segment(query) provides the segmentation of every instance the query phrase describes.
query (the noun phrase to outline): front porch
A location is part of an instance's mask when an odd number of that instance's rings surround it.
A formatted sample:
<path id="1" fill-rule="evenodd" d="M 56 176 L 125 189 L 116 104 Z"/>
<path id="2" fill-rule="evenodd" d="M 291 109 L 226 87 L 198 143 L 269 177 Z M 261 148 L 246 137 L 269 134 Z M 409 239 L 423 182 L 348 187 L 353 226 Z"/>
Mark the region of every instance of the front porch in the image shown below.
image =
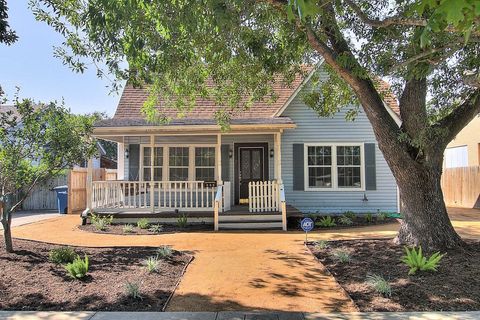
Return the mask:
<path id="1" fill-rule="evenodd" d="M 256 223 L 259 228 L 277 227 L 286 230 L 287 220 L 287 207 L 281 175 L 281 135 L 284 128 L 271 128 L 259 132 L 236 129 L 223 133 L 216 129 L 212 132 L 200 131 L 178 132 L 178 128 L 165 127 L 155 127 L 154 132 L 137 127 L 136 133 L 129 132 L 124 127 L 121 133 L 111 128 L 97 128 L 94 135 L 98 138 L 118 142 L 118 181 L 93 181 L 91 177 L 87 179 L 87 207 L 98 213 L 110 214 L 127 219 L 143 216 L 168 222 L 175 222 L 179 215 L 186 214 L 194 221 L 213 220 L 214 229 L 249 227 L 249 223 Z"/>

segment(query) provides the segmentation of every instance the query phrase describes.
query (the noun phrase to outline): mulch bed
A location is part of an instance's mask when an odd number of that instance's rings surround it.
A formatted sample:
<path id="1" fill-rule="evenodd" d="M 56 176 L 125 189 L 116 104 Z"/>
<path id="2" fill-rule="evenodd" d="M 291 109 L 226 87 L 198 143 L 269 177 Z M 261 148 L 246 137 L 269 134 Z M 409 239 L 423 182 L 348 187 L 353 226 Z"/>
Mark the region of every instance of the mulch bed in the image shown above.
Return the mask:
<path id="1" fill-rule="evenodd" d="M 353 223 L 350 225 L 342 225 L 339 220 L 340 216 L 331 216 L 335 220 L 336 226 L 330 227 L 323 227 L 316 225 L 314 230 L 336 230 L 360 227 L 398 223 L 398 220 L 395 218 L 387 218 L 380 220 L 374 217 L 372 221 L 367 221 L 364 216 L 360 215 L 352 219 L 351 219 Z M 300 228 L 300 223 L 303 218 L 297 217 L 288 217 L 288 230 L 293 230 L 302 231 L 301 226 Z M 317 216 L 313 221 L 317 222 L 324 216 Z"/>
<path id="2" fill-rule="evenodd" d="M 156 248 L 135 247 L 123 248 L 96 248 L 74 247 L 75 251 L 82 256 L 87 253 L 90 263 L 90 271 L 84 280 L 75 280 L 68 277 L 63 266 L 54 264 L 48 261 L 49 251 L 60 246 L 23 240 L 14 239 L 14 248 L 17 252 L 10 254 L 6 253 L 3 240 L 0 236 L 0 310 L 51 310 L 60 311 L 64 310 L 75 311 L 83 310 L 114 311 L 161 311 L 173 292 L 192 256 L 182 252 L 174 251 L 172 258 L 160 261 L 158 272 L 148 273 L 142 261 L 146 258 L 155 254 Z M 126 295 L 126 281 L 139 283 L 142 299 L 134 299 Z"/>
<path id="3" fill-rule="evenodd" d="M 93 224 L 88 224 L 86 225 L 79 225 L 79 229 L 89 232 L 104 234 L 129 235 L 156 235 L 169 233 L 188 232 L 209 231 L 213 231 L 214 228 L 212 224 L 190 224 L 183 228 L 178 227 L 177 225 L 169 224 L 161 224 L 162 228 L 162 232 L 154 232 L 148 229 L 142 229 L 133 224 L 134 226 L 134 231 L 131 233 L 125 233 L 123 230 L 125 224 L 113 224 L 108 226 L 106 230 L 102 231 L 95 228 Z"/>
<path id="4" fill-rule="evenodd" d="M 469 241 L 464 249 L 448 252 L 441 261 L 437 272 L 418 272 L 414 275 L 408 276 L 409 268 L 400 261 L 404 253 L 402 246 L 397 246 L 390 240 L 348 240 L 328 242 L 328 248 L 322 250 L 317 248 L 313 244 L 309 244 L 309 248 L 312 252 L 327 268 L 353 299 L 361 311 L 367 312 L 374 311 L 463 311 L 480 310 L 480 242 Z M 367 274 L 375 274 L 382 275 L 390 284 L 392 288 L 392 297 L 384 297 L 374 291 L 365 281 Z M 336 250 L 345 250 L 351 253 L 352 261 L 348 263 L 341 263 L 332 258 L 332 253 Z"/>

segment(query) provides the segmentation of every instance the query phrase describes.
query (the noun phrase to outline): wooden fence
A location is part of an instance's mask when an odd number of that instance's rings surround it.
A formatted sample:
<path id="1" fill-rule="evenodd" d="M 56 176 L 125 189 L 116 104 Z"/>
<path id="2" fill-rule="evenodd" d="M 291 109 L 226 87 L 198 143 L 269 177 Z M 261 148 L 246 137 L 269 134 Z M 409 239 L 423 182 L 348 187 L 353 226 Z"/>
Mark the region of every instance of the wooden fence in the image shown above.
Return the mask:
<path id="1" fill-rule="evenodd" d="M 86 206 L 87 186 L 87 168 L 76 168 L 69 171 L 68 178 L 68 213 L 74 213 L 79 212 L 85 210 Z M 108 181 L 117 179 L 117 169 L 108 169 L 100 168 L 98 169 L 93 169 L 93 181 Z"/>
<path id="2" fill-rule="evenodd" d="M 472 167 L 449 168 L 444 170 L 442 177 L 442 188 L 444 196 L 444 200 L 447 206 L 470 208 L 480 208 L 480 166 L 470 166 Z"/>
<path id="3" fill-rule="evenodd" d="M 56 192 L 52 189 L 55 187 L 67 184 L 67 175 L 62 175 L 51 179 L 46 182 L 35 186 L 30 194 L 24 201 L 22 204 L 22 210 L 43 210 L 48 209 L 52 210 L 57 208 L 57 201 Z"/>

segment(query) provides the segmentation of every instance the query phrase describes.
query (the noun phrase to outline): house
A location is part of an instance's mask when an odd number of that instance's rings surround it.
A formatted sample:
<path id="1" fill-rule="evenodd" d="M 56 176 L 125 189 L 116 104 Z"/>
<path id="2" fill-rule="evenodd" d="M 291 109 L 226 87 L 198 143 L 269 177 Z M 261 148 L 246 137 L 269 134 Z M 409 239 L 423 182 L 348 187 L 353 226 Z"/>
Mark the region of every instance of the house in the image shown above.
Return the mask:
<path id="1" fill-rule="evenodd" d="M 446 168 L 464 167 L 471 166 L 480 166 L 480 115 L 472 119 L 448 145 L 445 151 L 444 164 Z"/>
<path id="2" fill-rule="evenodd" d="M 230 131 L 222 132 L 212 116 L 217 107 L 212 101 L 199 99 L 194 110 L 180 119 L 176 119 L 177 111 L 159 106 L 162 113 L 175 119 L 166 125 L 152 125 L 143 118 L 141 109 L 148 95 L 145 90 L 126 86 L 123 92 L 114 117 L 97 123 L 94 131 L 96 138 L 118 142 L 118 181 L 91 182 L 87 205 L 98 213 L 113 213 L 118 218 L 133 219 L 141 214 L 164 221 L 177 221 L 174 217 L 187 212 L 191 221 L 214 221 L 215 230 L 226 228 L 286 228 L 287 216 L 307 213 L 378 212 L 397 212 L 398 202 L 397 187 L 393 176 L 379 149 L 371 126 L 364 113 L 360 113 L 354 122 L 347 122 L 343 111 L 330 118 L 320 118 L 302 101 L 300 93 L 310 85 L 310 77 L 315 71 L 325 80 L 326 74 L 320 67 L 303 80 L 297 78 L 289 88 L 275 83 L 274 89 L 279 98 L 273 103 L 257 102 L 248 110 L 239 112 L 232 116 Z M 395 99 L 387 95 L 386 107 L 399 124 L 398 107 Z"/>

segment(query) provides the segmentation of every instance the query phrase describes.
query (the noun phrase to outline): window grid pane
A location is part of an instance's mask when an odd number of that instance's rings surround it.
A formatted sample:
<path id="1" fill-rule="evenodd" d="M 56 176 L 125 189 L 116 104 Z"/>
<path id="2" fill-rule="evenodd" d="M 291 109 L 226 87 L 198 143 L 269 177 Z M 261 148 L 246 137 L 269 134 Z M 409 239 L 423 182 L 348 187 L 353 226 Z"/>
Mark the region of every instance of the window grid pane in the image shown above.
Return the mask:
<path id="1" fill-rule="evenodd" d="M 308 186 L 314 188 L 332 188 L 332 148 L 329 146 L 309 146 L 307 150 L 308 163 Z"/>
<path id="2" fill-rule="evenodd" d="M 195 147 L 195 181 L 215 181 L 215 147 Z"/>
<path id="3" fill-rule="evenodd" d="M 338 188 L 361 188 L 361 157 L 360 146 L 337 146 L 337 182 Z"/>
<path id="4" fill-rule="evenodd" d="M 169 181 L 189 181 L 189 147 L 169 147 Z"/>

